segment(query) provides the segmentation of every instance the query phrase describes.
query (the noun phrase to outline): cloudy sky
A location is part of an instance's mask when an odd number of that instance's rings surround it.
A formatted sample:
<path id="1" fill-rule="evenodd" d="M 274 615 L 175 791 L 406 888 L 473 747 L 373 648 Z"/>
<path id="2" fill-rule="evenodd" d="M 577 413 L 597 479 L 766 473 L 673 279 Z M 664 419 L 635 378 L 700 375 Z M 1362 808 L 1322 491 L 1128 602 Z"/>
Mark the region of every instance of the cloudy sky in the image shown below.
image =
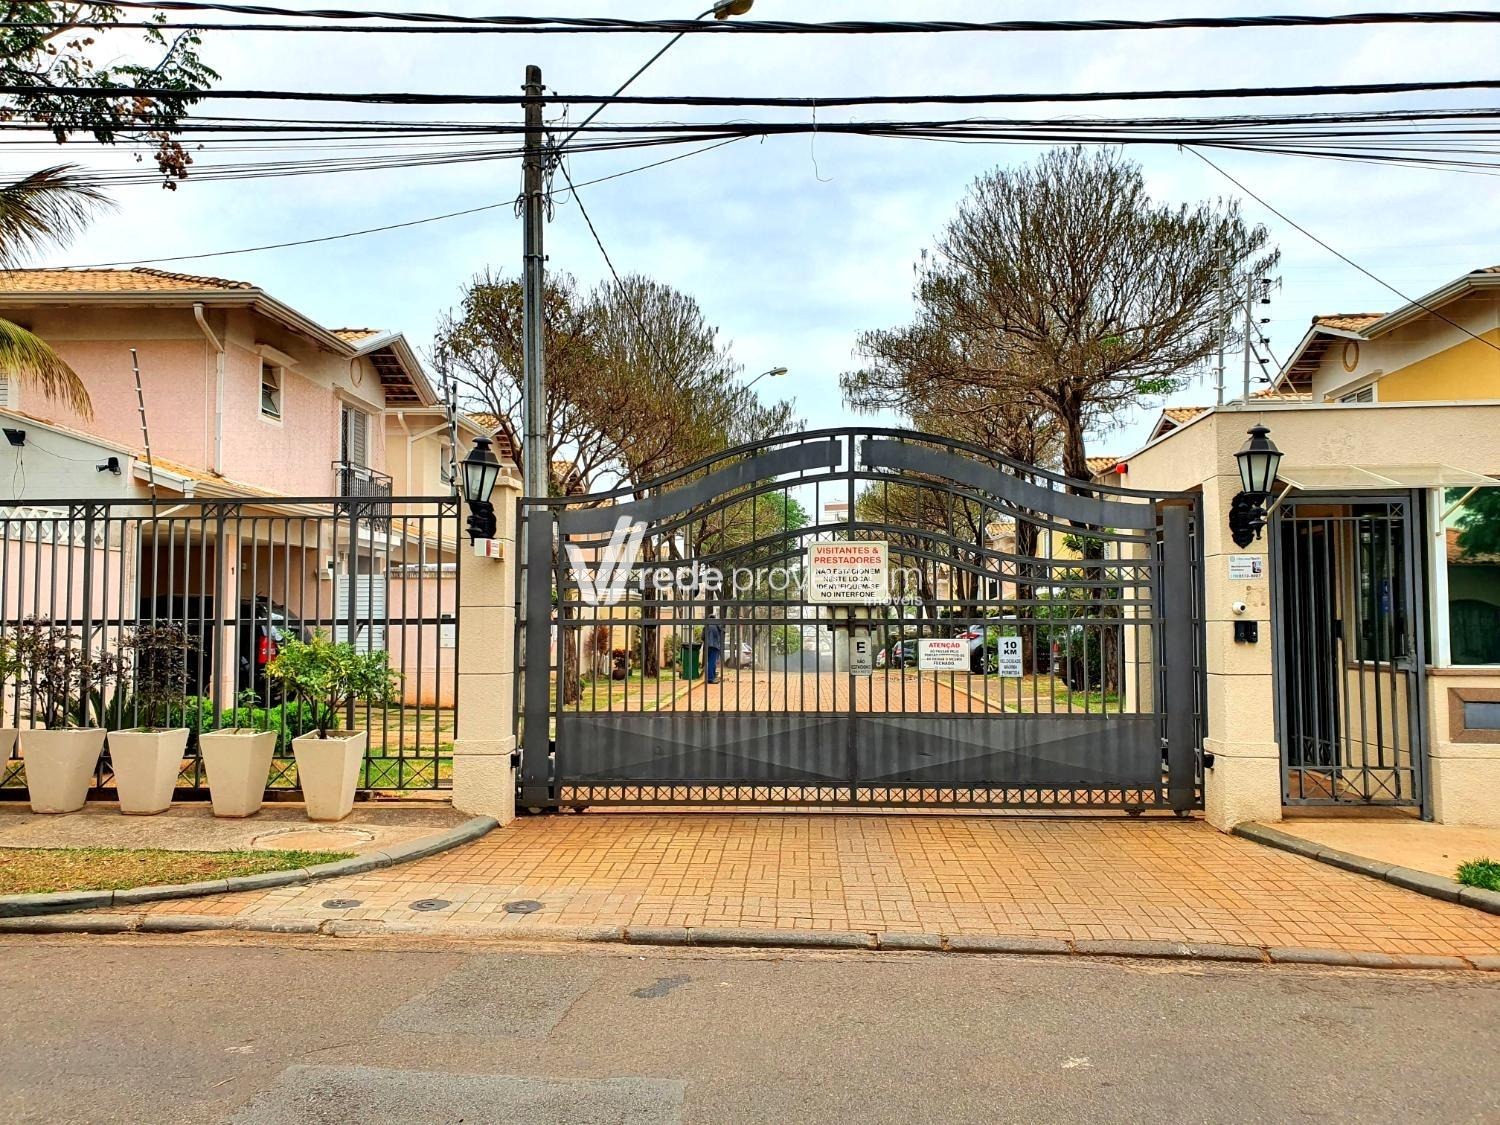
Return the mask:
<path id="1" fill-rule="evenodd" d="M 756 389 L 793 398 L 813 426 L 844 422 L 836 377 L 852 365 L 856 334 L 909 318 L 914 264 L 980 172 L 1034 159 L 1033 147 L 805 136 L 751 141 L 581 190 L 618 270 L 648 274 L 692 293 L 730 341 L 747 377 L 778 365 L 792 374 Z M 1500 36 L 1495 28 L 1374 28 L 1246 31 L 859 37 L 687 37 L 632 88 L 642 94 L 802 95 L 1079 90 L 1399 81 L 1492 76 Z M 507 200 L 519 187 L 518 165 L 498 162 L 302 178 L 119 189 L 119 211 L 42 264 L 81 264 L 159 258 L 333 234 Z M 1234 153 L 1214 158 L 1264 198 L 1402 292 L 1418 296 L 1474 267 L 1500 263 L 1500 211 L 1493 177 Z M 537 63 L 557 93 L 606 93 L 664 41 L 652 36 L 342 36 L 233 33 L 209 38 L 203 54 L 231 88 L 517 93 L 526 63 Z M 178 270 L 251 280 L 324 324 L 399 327 L 425 348 L 438 315 L 456 302 L 466 279 L 487 266 L 514 273 L 520 263 L 520 225 L 506 207 L 478 215 L 324 244 L 168 265 Z M 1269 329 L 1274 352 L 1283 358 L 1316 312 L 1384 310 L 1401 301 L 1246 198 L 1246 217 L 1268 223 L 1285 256 Z M 754 15 L 766 19 L 1090 17 L 1121 14 L 1118 2 L 819 0 L 757 0 Z M 1138 147 L 1154 195 L 1176 203 L 1232 194 L 1237 190 L 1189 153 Z M 656 4 L 570 0 L 509 6 L 490 0 L 429 0 L 411 7 L 467 14 L 558 14 L 677 18 L 696 13 Z M 1131 17 L 1354 10 L 1351 0 L 1132 0 Z M 606 268 L 574 205 L 562 204 L 548 230 L 550 265 L 591 286 Z M 1235 112 L 1488 104 L 1481 94 L 1242 103 Z M 638 153 L 579 155 L 569 164 L 575 181 L 594 179 L 660 158 Z M 1090 452 L 1123 454 L 1138 445 L 1158 403 L 1094 439 Z M 1231 103 L 1087 107 L 1103 115 L 1230 112 Z M 714 113 L 621 107 L 607 120 L 710 119 Z M 11 145 L 3 158 L 9 170 L 33 168 L 56 150 Z M 125 157 L 77 147 L 73 159 L 117 166 Z M 361 116 L 361 107 L 318 107 L 312 116 Z M 506 111 L 442 111 L 427 117 L 496 117 Z M 1175 401 L 1209 401 L 1213 390 L 1200 384 Z M 872 114 L 855 110 L 822 114 L 828 122 Z M 1078 114 L 1079 107 L 1036 107 L 1037 114 Z"/>

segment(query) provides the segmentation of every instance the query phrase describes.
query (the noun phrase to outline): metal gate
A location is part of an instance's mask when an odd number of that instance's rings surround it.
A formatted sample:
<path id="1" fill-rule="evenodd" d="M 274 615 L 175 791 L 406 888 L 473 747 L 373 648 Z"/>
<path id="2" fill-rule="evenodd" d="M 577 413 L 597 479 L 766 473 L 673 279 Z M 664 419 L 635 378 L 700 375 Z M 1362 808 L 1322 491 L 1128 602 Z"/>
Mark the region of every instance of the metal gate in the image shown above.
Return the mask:
<path id="1" fill-rule="evenodd" d="M 1182 812 L 1201 806 L 1202 631 L 1197 499 L 1080 484 L 963 443 L 894 429 L 835 429 L 799 434 L 732 450 L 639 489 L 520 502 L 526 530 L 519 657 L 524 669 L 521 804 L 528 807 L 687 804 L 1169 809 Z M 878 597 L 831 597 L 807 562 L 813 544 L 872 545 L 889 556 Z"/>
<path id="2" fill-rule="evenodd" d="M 1396 495 L 1304 495 L 1282 504 L 1274 519 L 1272 574 L 1274 580 L 1277 690 L 1283 765 L 1283 799 L 1290 804 L 1412 805 L 1426 811 L 1424 693 L 1425 642 L 1417 508 L 1410 493 Z"/>

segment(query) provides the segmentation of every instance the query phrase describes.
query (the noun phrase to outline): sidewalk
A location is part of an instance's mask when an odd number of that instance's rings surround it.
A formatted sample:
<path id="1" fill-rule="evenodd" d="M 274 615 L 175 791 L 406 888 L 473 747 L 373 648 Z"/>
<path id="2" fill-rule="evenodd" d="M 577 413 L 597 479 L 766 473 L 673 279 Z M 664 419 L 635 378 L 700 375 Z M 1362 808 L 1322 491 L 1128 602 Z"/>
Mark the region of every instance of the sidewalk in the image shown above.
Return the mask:
<path id="1" fill-rule="evenodd" d="M 526 818 L 475 843 L 408 865 L 316 884 L 153 904 L 150 912 L 303 923 L 348 920 L 452 926 L 457 933 L 526 929 L 545 939 L 548 927 L 697 927 L 1185 942 L 1380 953 L 1476 956 L 1500 955 L 1500 917 L 1425 896 L 1217 832 L 1201 822 L 1156 819 L 736 814 L 594 814 Z M 522 899 L 541 903 L 534 913 L 506 913 L 503 905 Z"/>
<path id="2" fill-rule="evenodd" d="M 1288 817 L 1270 827 L 1304 840 L 1380 862 L 1411 868 L 1453 880 L 1460 863 L 1481 858 L 1500 859 L 1500 829 L 1437 824 L 1402 816 L 1378 817 L 1366 815 L 1362 817 Z"/>
<path id="3" fill-rule="evenodd" d="M 47 816 L 33 815 L 25 803 L 0 803 L 0 848 L 149 848 L 175 851 L 314 850 L 362 853 L 412 841 L 462 824 L 467 818 L 446 804 L 358 804 L 348 818 L 336 824 L 310 823 L 301 804 L 267 804 L 252 818 L 216 819 L 208 802 L 180 803 L 155 816 L 123 816 L 114 802 L 93 802 L 77 813 Z"/>

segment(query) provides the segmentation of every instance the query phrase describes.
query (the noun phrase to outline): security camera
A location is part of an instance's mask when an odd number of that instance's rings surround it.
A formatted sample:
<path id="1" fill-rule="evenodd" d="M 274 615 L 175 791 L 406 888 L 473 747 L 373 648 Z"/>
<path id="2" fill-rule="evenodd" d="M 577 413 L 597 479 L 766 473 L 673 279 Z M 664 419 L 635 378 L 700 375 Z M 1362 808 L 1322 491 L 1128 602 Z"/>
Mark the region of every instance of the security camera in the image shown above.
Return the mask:
<path id="1" fill-rule="evenodd" d="M 120 460 L 117 456 L 111 456 L 96 464 L 96 470 L 99 472 L 109 472 L 118 476 L 122 472 Z"/>
<path id="2" fill-rule="evenodd" d="M 1243 602 L 1237 601 L 1231 604 L 1232 612 L 1237 615 L 1243 615 L 1247 610 L 1247 605 Z"/>

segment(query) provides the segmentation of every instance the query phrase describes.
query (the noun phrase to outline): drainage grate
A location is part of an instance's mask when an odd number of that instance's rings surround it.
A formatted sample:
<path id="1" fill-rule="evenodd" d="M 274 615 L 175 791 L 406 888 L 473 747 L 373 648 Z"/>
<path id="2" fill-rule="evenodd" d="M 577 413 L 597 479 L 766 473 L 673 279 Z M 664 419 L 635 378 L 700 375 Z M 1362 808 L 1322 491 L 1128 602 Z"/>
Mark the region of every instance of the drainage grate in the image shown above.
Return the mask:
<path id="1" fill-rule="evenodd" d="M 361 900 L 335 898 L 323 902 L 322 908 L 332 910 L 346 910 L 360 907 L 363 904 Z"/>
<path id="2" fill-rule="evenodd" d="M 535 900 L 518 900 L 503 904 L 502 911 L 512 914 L 529 914 L 537 912 L 543 908 L 543 904 Z"/>
<path id="3" fill-rule="evenodd" d="M 423 912 L 440 911 L 450 906 L 451 902 L 447 900 L 437 899 L 422 899 L 410 903 L 410 909 Z"/>

